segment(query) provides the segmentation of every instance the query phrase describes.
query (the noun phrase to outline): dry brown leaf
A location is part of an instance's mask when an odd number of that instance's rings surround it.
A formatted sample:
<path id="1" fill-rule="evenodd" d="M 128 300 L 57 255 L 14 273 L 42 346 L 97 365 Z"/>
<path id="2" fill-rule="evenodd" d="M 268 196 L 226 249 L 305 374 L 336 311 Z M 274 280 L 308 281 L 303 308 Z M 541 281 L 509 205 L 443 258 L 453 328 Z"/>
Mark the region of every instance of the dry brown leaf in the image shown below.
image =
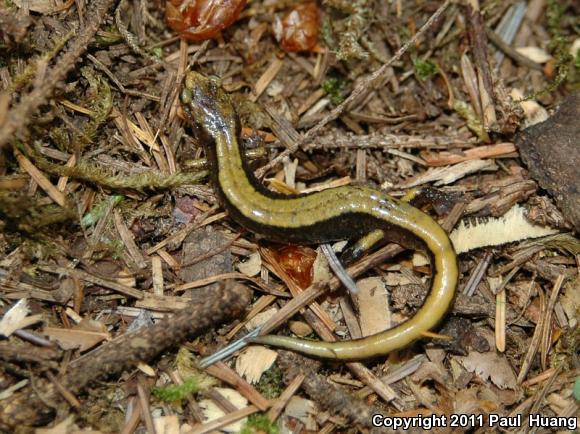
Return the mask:
<path id="1" fill-rule="evenodd" d="M 571 44 L 569 52 L 571 56 L 573 56 L 575 59 L 577 55 L 578 57 L 578 51 L 580 51 L 580 38 L 576 38 L 572 44 Z"/>
<path id="2" fill-rule="evenodd" d="M 313 265 L 313 277 L 312 284 L 323 282 L 327 282 L 333 277 L 333 273 L 331 271 L 326 257 L 319 247 L 317 250 L 317 255 Z"/>
<path id="3" fill-rule="evenodd" d="M 392 287 L 399 286 L 403 286 L 418 283 L 408 278 L 410 277 L 400 272 L 387 272 L 384 276 L 384 281 L 387 286 Z M 425 265 L 429 265 L 428 261 Z"/>
<path id="4" fill-rule="evenodd" d="M 527 46 L 525 47 L 516 47 L 516 51 L 522 55 L 530 59 L 535 62 L 540 64 L 545 63 L 552 59 L 552 56 L 545 50 L 541 48 L 534 46 Z"/>
<path id="5" fill-rule="evenodd" d="M 119 271 L 118 276 L 115 280 L 117 283 L 133 288 L 137 287 L 136 286 L 136 279 L 133 273 L 129 270 L 125 268 L 124 269 Z"/>
<path id="6" fill-rule="evenodd" d="M 154 368 L 147 364 L 140 361 L 137 365 L 137 369 L 138 369 L 146 375 L 150 377 L 155 377 L 156 375 Z"/>
<path id="7" fill-rule="evenodd" d="M 462 253 L 482 247 L 506 244 L 512 242 L 541 237 L 556 233 L 558 230 L 548 227 L 533 224 L 528 221 L 525 216 L 525 209 L 519 205 L 515 205 L 507 212 L 503 216 L 496 218 L 487 218 L 478 220 L 468 219 L 462 220 L 451 233 L 450 238 L 454 246 L 457 253 Z"/>
<path id="8" fill-rule="evenodd" d="M 471 351 L 468 356 L 457 358 L 467 371 L 473 372 L 485 382 L 489 378 L 495 385 L 501 389 L 515 389 L 517 386 L 517 380 L 512 368 L 506 358 L 505 355 L 493 352 L 481 353 Z"/>
<path id="9" fill-rule="evenodd" d="M 413 267 L 418 267 L 425 266 L 430 264 L 429 258 L 424 254 L 421 252 L 414 252 L 412 260 Z"/>
<path id="10" fill-rule="evenodd" d="M 476 386 L 471 388 L 464 388 L 459 390 L 455 395 L 455 405 L 454 412 L 461 414 L 475 414 L 480 409 L 479 400 L 477 397 L 477 390 Z"/>
<path id="11" fill-rule="evenodd" d="M 273 307 L 271 308 L 259 313 L 251 319 L 245 324 L 246 329 L 250 331 L 257 327 L 262 325 L 267 321 L 279 310 Z"/>
<path id="12" fill-rule="evenodd" d="M 575 282 L 571 282 L 566 285 L 565 292 L 562 293 L 559 300 L 562 307 L 569 321 L 569 325 L 572 330 L 579 326 L 578 325 L 580 314 L 580 282 L 576 281 Z"/>
<path id="13" fill-rule="evenodd" d="M 305 337 L 313 333 L 313 330 L 311 326 L 306 323 L 302 321 L 289 321 L 288 326 L 291 332 L 300 337 Z"/>
<path id="14" fill-rule="evenodd" d="M 524 113 L 525 117 L 523 125 L 524 128 L 544 121 L 548 119 L 548 114 L 547 110 L 534 100 L 530 100 L 522 101 L 524 99 L 524 95 L 522 91 L 515 88 L 510 91 L 510 95 L 513 100 L 517 102 L 520 101 L 519 104 L 522 109 Z"/>
<path id="15" fill-rule="evenodd" d="M 433 380 L 437 382 L 442 385 L 448 384 L 448 374 L 440 363 L 436 363 L 429 361 L 424 361 L 420 366 L 412 375 L 411 378 L 414 382 L 421 384 L 427 381 Z"/>
<path id="16" fill-rule="evenodd" d="M 89 434 L 100 434 L 101 431 L 93 430 L 82 430 L 78 428 L 74 422 L 75 416 L 71 414 L 59 423 L 54 426 L 50 428 L 37 428 L 34 432 L 37 434 L 80 434 L 84 433 Z"/>
<path id="17" fill-rule="evenodd" d="M 58 328 L 52 327 L 44 327 L 43 334 L 56 341 L 62 349 L 66 350 L 78 348 L 82 352 L 88 350 L 104 340 L 110 340 L 111 338 L 104 325 L 94 320 L 83 319 L 83 321 L 71 329 Z"/>

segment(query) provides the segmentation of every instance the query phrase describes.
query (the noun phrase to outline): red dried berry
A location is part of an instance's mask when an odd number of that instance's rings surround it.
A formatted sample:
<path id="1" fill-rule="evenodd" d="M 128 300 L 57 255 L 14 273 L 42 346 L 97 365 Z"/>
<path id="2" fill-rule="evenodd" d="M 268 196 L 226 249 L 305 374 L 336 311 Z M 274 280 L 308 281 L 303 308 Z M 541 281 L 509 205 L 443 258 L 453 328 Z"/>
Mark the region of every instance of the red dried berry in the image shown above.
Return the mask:
<path id="1" fill-rule="evenodd" d="M 247 0 L 168 0 L 166 4 L 165 15 L 167 25 L 172 29 L 179 33 L 182 38 L 192 41 L 199 41 L 214 38 L 224 29 L 231 25 L 239 16 Z"/>
<path id="2" fill-rule="evenodd" d="M 290 52 L 311 51 L 317 45 L 318 39 L 320 11 L 316 3 L 305 3 L 297 6 L 291 11 L 281 20 L 277 17 L 273 25 L 273 31 L 276 38 L 284 51 Z"/>
<path id="3" fill-rule="evenodd" d="M 311 285 L 313 278 L 313 265 L 317 255 L 316 251 L 310 248 L 301 246 L 284 246 L 276 252 L 277 259 L 282 268 L 287 272 L 300 287 L 305 289 Z"/>

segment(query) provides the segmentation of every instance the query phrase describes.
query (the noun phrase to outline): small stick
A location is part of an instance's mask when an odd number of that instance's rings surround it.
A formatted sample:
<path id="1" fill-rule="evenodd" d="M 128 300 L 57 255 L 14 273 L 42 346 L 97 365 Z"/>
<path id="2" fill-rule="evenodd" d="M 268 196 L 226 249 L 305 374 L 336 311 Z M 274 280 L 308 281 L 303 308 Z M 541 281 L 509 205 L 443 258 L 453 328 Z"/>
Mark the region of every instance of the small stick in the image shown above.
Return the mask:
<path id="1" fill-rule="evenodd" d="M 238 316 L 246 307 L 250 299 L 249 291 L 240 284 L 227 284 L 211 291 L 211 296 L 200 298 L 200 303 L 192 304 L 170 317 L 151 326 L 141 328 L 132 333 L 124 334 L 71 362 L 66 376 L 61 380 L 63 387 L 67 388 L 71 393 L 78 394 L 91 382 L 103 377 L 117 375 L 127 368 L 134 366 L 137 361 L 149 361 L 167 349 L 182 342 L 187 338 L 198 335 L 217 323 L 229 318 Z M 39 424 L 42 420 L 46 421 L 47 411 L 42 400 L 32 388 L 26 388 L 22 391 L 5 400 L 0 408 L 0 431 L 12 432 L 16 426 L 33 426 Z M 52 382 L 39 380 L 36 389 L 42 391 L 42 396 L 45 401 L 58 399 L 59 394 Z"/>
<path id="2" fill-rule="evenodd" d="M 138 400 L 141 411 L 141 417 L 146 427 L 148 433 L 155 434 L 156 432 L 149 404 L 149 392 L 144 381 L 142 376 L 139 376 L 137 383 L 137 392 Z"/>
<path id="3" fill-rule="evenodd" d="M 541 358 L 540 358 L 542 369 L 547 370 L 547 357 L 551 346 L 552 328 L 552 318 L 556 302 L 566 276 L 560 273 L 554 284 L 548 303 L 546 311 L 546 317 L 543 324 L 540 347 Z"/>

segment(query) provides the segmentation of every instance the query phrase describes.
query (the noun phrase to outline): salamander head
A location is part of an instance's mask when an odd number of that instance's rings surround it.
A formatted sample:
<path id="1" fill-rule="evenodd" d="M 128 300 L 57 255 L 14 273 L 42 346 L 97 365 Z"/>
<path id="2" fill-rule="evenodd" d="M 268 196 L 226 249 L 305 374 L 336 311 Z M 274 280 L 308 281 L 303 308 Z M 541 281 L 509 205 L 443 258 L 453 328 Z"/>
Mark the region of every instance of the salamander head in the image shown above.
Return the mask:
<path id="1" fill-rule="evenodd" d="M 211 138 L 215 138 L 217 133 L 225 131 L 232 132 L 237 131 L 237 115 L 234 109 L 229 96 L 221 86 L 220 80 L 216 77 L 208 77 L 199 73 L 194 71 L 190 71 L 186 75 L 180 97 L 184 109 L 197 132 L 202 134 Z"/>

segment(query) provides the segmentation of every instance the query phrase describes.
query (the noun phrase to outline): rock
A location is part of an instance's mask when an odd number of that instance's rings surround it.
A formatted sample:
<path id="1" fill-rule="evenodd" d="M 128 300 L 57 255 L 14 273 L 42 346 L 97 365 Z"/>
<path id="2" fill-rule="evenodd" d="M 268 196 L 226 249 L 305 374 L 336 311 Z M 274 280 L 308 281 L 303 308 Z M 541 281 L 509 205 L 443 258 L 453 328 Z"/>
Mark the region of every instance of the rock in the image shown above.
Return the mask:
<path id="1" fill-rule="evenodd" d="M 563 214 L 574 226 L 577 232 L 580 232 L 580 92 L 568 97 L 561 105 L 556 113 L 547 120 L 532 126 L 522 131 L 515 139 L 522 159 L 529 169 L 531 177 L 538 181 L 540 186 L 546 190 L 552 195 Z"/>

